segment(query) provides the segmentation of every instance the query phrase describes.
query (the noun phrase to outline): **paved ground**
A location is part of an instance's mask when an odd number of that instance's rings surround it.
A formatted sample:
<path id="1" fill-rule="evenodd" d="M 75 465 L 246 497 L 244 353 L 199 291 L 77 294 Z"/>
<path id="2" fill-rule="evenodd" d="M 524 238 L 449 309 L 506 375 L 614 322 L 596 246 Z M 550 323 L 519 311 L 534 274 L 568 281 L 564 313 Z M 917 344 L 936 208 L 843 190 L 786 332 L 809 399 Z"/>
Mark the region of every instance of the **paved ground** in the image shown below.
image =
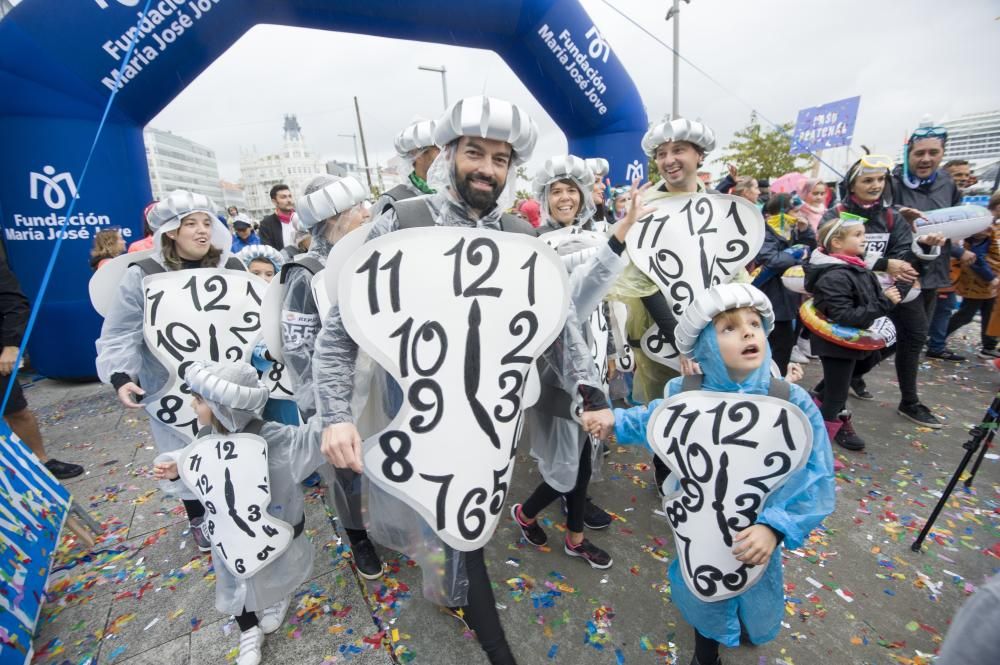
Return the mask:
<path id="1" fill-rule="evenodd" d="M 983 360 L 962 365 L 927 363 L 921 367 L 922 395 L 948 422 L 940 432 L 917 428 L 895 414 L 897 393 L 891 365 L 883 365 L 868 381 L 877 400 L 853 404 L 859 429 L 869 442 L 867 454 L 837 453 L 849 467 L 838 475 L 838 508 L 805 548 L 785 553 L 786 624 L 777 641 L 761 647 L 736 649 L 724 654 L 726 664 L 929 664 L 957 607 L 991 575 L 1000 571 L 1000 466 L 991 452 L 971 492 L 955 492 L 922 554 L 911 553 L 909 546 L 961 457 L 969 426 L 981 419 L 1000 378 Z M 90 554 L 64 539 L 36 643 L 36 663 L 167 665 L 231 662 L 239 634 L 232 620 L 214 611 L 211 557 L 197 553 L 184 533 L 182 512 L 175 502 L 163 499 L 148 476 L 154 452 L 143 418 L 122 414 L 106 387 L 36 381 L 27 388 L 28 398 L 41 417 L 50 452 L 61 458 L 86 463 L 87 474 L 68 487 L 103 523 L 108 533 Z M 675 552 L 667 525 L 652 516 L 655 498 L 648 454 L 616 446 L 603 467 L 605 481 L 592 485 L 594 500 L 619 517 L 609 530 L 589 535 L 615 557 L 610 571 L 594 571 L 560 551 L 561 516 L 556 505 L 544 513 L 553 548 L 541 552 L 520 544 L 510 519 L 503 520 L 487 551 L 503 623 L 520 663 L 689 663 L 694 638 L 672 605 L 666 569 Z M 445 664 L 486 662 L 475 643 L 458 624 L 421 598 L 419 570 L 386 552 L 391 571 L 381 582 L 359 585 L 316 492 L 307 500 L 308 531 L 318 553 L 312 579 L 298 590 L 287 624 L 265 644 L 265 663 L 390 663 Z M 510 500 L 523 500 L 539 480 L 536 471 L 521 455 Z M 816 382 L 819 369 L 815 363 L 807 368 L 806 387 Z M 969 343 L 960 338 L 955 347 L 971 353 Z"/>

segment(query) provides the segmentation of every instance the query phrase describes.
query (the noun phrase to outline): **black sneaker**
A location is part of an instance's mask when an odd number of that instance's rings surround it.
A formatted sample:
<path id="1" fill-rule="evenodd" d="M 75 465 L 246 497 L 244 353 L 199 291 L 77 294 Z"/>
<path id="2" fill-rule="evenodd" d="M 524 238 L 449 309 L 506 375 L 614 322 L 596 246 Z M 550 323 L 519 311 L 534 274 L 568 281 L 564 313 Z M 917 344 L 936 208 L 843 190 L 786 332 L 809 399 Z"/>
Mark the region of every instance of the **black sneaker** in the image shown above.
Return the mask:
<path id="1" fill-rule="evenodd" d="M 926 406 L 919 402 L 914 404 L 900 404 L 897 410 L 898 414 L 906 418 L 919 425 L 925 426 L 934 429 L 940 429 L 942 424 L 930 411 Z"/>
<path id="2" fill-rule="evenodd" d="M 863 379 L 859 378 L 851 381 L 850 386 L 850 393 L 856 398 L 862 400 L 873 400 L 874 398 L 873 394 L 869 392 Z"/>
<path id="3" fill-rule="evenodd" d="M 517 525 L 520 529 L 523 537 L 527 542 L 537 547 L 544 546 L 547 542 L 547 536 L 545 532 L 538 523 L 537 519 L 534 523 L 523 522 L 519 516 L 521 504 L 519 503 L 512 506 L 511 511 L 511 515 Z"/>
<path id="4" fill-rule="evenodd" d="M 966 358 L 947 349 L 943 349 L 938 351 L 928 349 L 925 355 L 929 358 L 934 358 L 954 362 L 964 362 Z"/>
<path id="5" fill-rule="evenodd" d="M 64 462 L 51 458 L 44 464 L 56 479 L 62 480 L 76 477 L 84 473 L 84 468 L 80 465 Z"/>
<path id="6" fill-rule="evenodd" d="M 597 547 L 585 538 L 577 545 L 571 545 L 568 538 L 564 541 L 564 551 L 569 556 L 582 558 L 588 562 L 592 568 L 601 569 L 606 569 L 611 567 L 613 562 L 609 554 L 605 551 Z"/>
<path id="7" fill-rule="evenodd" d="M 721 658 L 717 658 L 714 663 L 702 663 L 697 660 L 697 656 L 693 654 L 692 660 L 690 665 L 722 665 Z"/>
<path id="8" fill-rule="evenodd" d="M 612 523 L 613 519 L 611 515 L 593 503 L 589 496 L 585 502 L 584 525 L 585 527 L 592 530 L 598 530 L 606 528 Z M 568 508 L 566 496 L 564 494 L 561 498 L 563 513 L 568 515 Z"/>
<path id="9" fill-rule="evenodd" d="M 374 547 L 373 543 L 367 538 L 364 538 L 351 543 L 351 550 L 355 565 L 359 574 L 364 578 L 368 580 L 375 580 L 381 578 L 384 572 L 382 562 Z"/>
<path id="10" fill-rule="evenodd" d="M 208 532 L 207 523 L 204 517 L 200 517 L 189 520 L 191 536 L 197 547 L 200 552 L 206 553 L 211 551 L 211 540 Z"/>
<path id="11" fill-rule="evenodd" d="M 842 426 L 835 436 L 835 443 L 848 450 L 855 451 L 862 451 L 865 447 L 865 442 L 856 432 L 853 427 L 851 415 L 849 412 L 842 412 L 839 416 Z"/>
<path id="12" fill-rule="evenodd" d="M 996 349 L 990 349 L 982 348 L 977 354 L 978 358 L 987 359 L 1000 358 L 1000 352 Z"/>

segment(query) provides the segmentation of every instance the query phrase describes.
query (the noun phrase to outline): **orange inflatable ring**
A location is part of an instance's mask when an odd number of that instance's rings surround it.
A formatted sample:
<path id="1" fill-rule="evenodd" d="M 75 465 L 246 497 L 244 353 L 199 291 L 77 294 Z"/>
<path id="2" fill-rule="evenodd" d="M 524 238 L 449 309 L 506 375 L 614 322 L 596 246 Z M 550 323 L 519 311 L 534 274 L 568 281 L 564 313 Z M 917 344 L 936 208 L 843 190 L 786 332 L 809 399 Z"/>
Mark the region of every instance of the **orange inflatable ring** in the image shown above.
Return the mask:
<path id="1" fill-rule="evenodd" d="M 800 315 L 804 324 L 809 330 L 825 340 L 842 347 L 864 351 L 872 351 L 885 348 L 886 342 L 882 335 L 875 331 L 840 325 L 830 321 L 814 307 L 814 300 L 810 298 L 804 302 L 800 308 Z"/>

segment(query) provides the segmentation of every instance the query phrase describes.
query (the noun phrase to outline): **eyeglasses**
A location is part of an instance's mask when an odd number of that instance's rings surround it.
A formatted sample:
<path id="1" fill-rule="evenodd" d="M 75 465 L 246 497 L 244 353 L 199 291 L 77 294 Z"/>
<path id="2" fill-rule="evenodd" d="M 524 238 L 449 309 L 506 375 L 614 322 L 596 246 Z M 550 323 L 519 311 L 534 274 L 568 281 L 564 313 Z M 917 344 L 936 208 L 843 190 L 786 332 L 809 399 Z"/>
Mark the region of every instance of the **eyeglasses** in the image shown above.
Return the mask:
<path id="1" fill-rule="evenodd" d="M 937 138 L 946 139 L 948 135 L 947 129 L 942 126 L 933 126 L 931 127 L 918 127 L 911 135 L 911 141 L 913 140 L 927 138 Z"/>
<path id="2" fill-rule="evenodd" d="M 860 162 L 861 166 L 867 169 L 874 169 L 883 170 L 881 169 L 891 170 L 894 165 L 893 161 L 888 155 L 874 155 L 868 154 L 861 157 Z"/>

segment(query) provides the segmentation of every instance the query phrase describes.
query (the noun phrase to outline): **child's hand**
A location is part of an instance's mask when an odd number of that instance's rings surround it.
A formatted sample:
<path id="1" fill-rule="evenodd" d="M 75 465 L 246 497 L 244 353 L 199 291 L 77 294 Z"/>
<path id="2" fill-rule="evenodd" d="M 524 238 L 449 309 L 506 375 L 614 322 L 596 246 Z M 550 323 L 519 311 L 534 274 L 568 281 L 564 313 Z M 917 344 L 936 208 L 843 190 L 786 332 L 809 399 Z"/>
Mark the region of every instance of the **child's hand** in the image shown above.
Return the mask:
<path id="1" fill-rule="evenodd" d="M 894 285 L 883 291 L 883 293 L 894 305 L 901 302 L 902 298 L 897 287 Z"/>
<path id="2" fill-rule="evenodd" d="M 796 383 L 802 379 L 804 374 L 801 364 L 790 362 L 787 366 L 787 370 L 785 380 L 791 383 Z"/>
<path id="3" fill-rule="evenodd" d="M 745 564 L 760 565 L 766 564 L 777 545 L 777 539 L 774 532 L 768 527 L 762 524 L 755 524 L 738 533 L 734 539 L 735 543 L 732 552 L 737 559 Z"/>
<path id="4" fill-rule="evenodd" d="M 586 411 L 581 414 L 581 423 L 585 431 L 597 439 L 607 439 L 614 431 L 614 426 L 615 422 L 613 412 L 609 409 L 603 409 L 596 411 Z"/>
<path id="5" fill-rule="evenodd" d="M 176 462 L 159 462 L 154 464 L 153 475 L 156 480 L 176 480 L 179 476 Z"/>
<path id="6" fill-rule="evenodd" d="M 693 360 L 684 356 L 680 356 L 680 363 L 681 375 L 684 376 L 696 375 L 703 374 L 699 364 Z"/>

